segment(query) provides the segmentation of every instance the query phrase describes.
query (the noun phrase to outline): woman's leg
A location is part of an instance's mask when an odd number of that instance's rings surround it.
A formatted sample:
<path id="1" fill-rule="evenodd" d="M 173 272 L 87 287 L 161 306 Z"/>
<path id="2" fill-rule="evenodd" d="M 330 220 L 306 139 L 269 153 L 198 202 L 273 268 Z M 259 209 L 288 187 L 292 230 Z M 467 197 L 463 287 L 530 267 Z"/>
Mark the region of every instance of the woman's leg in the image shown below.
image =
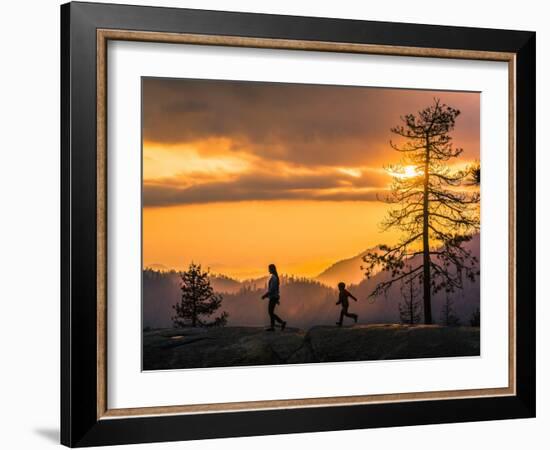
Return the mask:
<path id="1" fill-rule="evenodd" d="M 274 312 L 275 308 L 278 303 L 278 300 L 273 299 L 275 300 L 270 300 L 270 307 L 271 305 L 272 304 L 274 305 L 271 307 L 270 308 L 271 314 L 270 312 L 272 324 L 273 327 L 274 321 L 275 321 L 282 324 L 284 321 Z"/>
<path id="2" fill-rule="evenodd" d="M 278 324 L 279 323 L 283 323 L 284 321 L 276 314 L 275 313 L 275 305 L 276 307 L 279 303 L 279 300 L 273 300 L 273 308 L 271 308 L 272 317 L 271 321 L 273 324 L 273 320 L 276 320 Z M 271 304 L 271 299 L 270 302 Z"/>
<path id="3" fill-rule="evenodd" d="M 268 303 L 268 312 L 270 319 L 271 327 L 273 330 L 275 324 L 274 311 L 275 303 L 270 299 Z"/>
<path id="4" fill-rule="evenodd" d="M 276 315 L 274 311 L 278 301 L 277 299 L 270 299 L 269 302 L 268 312 L 270 317 L 271 324 L 271 328 L 274 328 L 275 322 L 282 324 L 285 322 L 277 315 Z"/>

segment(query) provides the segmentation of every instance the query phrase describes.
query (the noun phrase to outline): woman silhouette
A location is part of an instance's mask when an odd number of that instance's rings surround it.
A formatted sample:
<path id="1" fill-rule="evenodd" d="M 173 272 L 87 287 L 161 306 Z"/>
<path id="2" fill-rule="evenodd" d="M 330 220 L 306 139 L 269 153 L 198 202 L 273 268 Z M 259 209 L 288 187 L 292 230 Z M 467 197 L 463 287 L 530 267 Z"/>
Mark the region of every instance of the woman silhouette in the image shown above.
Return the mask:
<path id="1" fill-rule="evenodd" d="M 271 276 L 268 283 L 268 290 L 262 297 L 262 299 L 269 298 L 268 309 L 268 313 L 270 318 L 271 326 L 265 331 L 274 331 L 275 323 L 276 322 L 281 324 L 281 331 L 285 329 L 287 323 L 274 313 L 275 308 L 279 303 L 280 296 L 279 289 L 279 278 L 275 264 L 271 264 L 267 267 Z"/>

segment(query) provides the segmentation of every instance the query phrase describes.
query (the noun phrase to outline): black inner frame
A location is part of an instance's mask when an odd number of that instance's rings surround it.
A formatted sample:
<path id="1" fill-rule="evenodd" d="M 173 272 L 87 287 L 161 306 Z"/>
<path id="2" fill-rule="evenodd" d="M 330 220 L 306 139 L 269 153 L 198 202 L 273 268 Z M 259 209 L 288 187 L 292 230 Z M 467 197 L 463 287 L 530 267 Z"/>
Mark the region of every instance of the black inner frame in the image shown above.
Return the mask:
<path id="1" fill-rule="evenodd" d="M 534 417 L 536 408 L 535 389 L 535 51 L 535 32 L 272 15 L 77 2 L 61 5 L 61 442 L 68 446 L 87 446 L 305 432 Z M 104 419 L 97 420 L 97 309 L 96 144 L 96 32 L 98 28 L 335 42 L 505 52 L 516 53 L 516 302 L 516 375 L 517 395 L 509 396 L 287 409 Z"/>

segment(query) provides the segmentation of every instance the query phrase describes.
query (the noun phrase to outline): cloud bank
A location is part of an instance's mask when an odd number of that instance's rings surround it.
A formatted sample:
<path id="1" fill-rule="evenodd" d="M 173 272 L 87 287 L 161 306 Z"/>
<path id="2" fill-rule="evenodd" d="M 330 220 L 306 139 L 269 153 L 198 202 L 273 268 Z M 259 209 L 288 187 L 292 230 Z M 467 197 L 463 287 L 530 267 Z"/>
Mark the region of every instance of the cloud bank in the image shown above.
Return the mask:
<path id="1" fill-rule="evenodd" d="M 176 166 L 171 177 L 150 176 L 144 180 L 144 205 L 150 206 L 227 201 L 301 199 L 324 200 L 333 199 L 376 200 L 376 192 L 387 184 L 388 178 L 378 172 L 384 164 L 397 161 L 398 155 L 388 145 L 391 138 L 390 127 L 400 124 L 400 116 L 426 107 L 437 97 L 462 111 L 453 137 L 456 146 L 464 148 L 464 158 L 471 159 L 479 158 L 479 94 L 412 90 L 253 82 L 144 78 L 143 83 L 143 130 L 144 148 L 159 146 L 177 153 L 184 146 L 192 147 L 205 164 L 213 158 L 242 158 L 246 163 L 246 172 L 229 175 L 222 170 L 209 172 L 206 178 L 195 170 L 195 174 Z M 223 140 L 224 145 L 212 145 Z M 155 157 L 151 150 L 146 156 Z"/>

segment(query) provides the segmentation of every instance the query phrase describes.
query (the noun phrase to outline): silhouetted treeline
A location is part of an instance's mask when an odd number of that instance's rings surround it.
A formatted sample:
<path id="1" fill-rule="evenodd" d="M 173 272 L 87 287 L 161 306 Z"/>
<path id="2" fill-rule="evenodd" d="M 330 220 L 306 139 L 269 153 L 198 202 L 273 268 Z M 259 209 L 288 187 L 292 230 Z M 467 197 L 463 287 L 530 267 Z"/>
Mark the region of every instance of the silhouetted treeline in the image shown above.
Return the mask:
<path id="1" fill-rule="evenodd" d="M 281 275 L 281 302 L 279 311 L 288 322 L 288 326 L 307 329 L 315 325 L 333 325 L 339 311 L 334 304 L 337 300 L 337 289 L 311 279 Z M 253 280 L 240 281 L 214 274 L 209 276 L 213 290 L 223 295 L 223 309 L 229 313 L 227 326 L 263 326 L 268 324 L 266 313 L 266 301 L 259 298 L 265 293 L 267 277 Z M 173 305 L 181 298 L 179 273 L 174 271 L 162 272 L 151 270 L 143 270 L 143 327 L 162 328 L 172 327 Z M 354 310 L 359 316 L 359 323 L 397 323 L 401 321 L 399 305 L 405 299 L 399 285 L 392 288 L 372 304 L 365 300 L 376 284 L 390 276 L 385 272 L 381 272 L 369 280 L 366 279 L 356 285 L 347 286 L 360 301 L 353 304 Z M 455 314 L 462 324 L 470 325 L 475 310 L 480 307 L 479 280 L 466 282 L 463 290 L 451 294 Z M 446 298 L 444 291 L 433 296 L 433 306 L 435 311 L 442 311 Z M 475 253 L 479 255 L 479 236 L 466 243 Z M 436 317 L 436 323 L 443 323 L 439 313 Z"/>

